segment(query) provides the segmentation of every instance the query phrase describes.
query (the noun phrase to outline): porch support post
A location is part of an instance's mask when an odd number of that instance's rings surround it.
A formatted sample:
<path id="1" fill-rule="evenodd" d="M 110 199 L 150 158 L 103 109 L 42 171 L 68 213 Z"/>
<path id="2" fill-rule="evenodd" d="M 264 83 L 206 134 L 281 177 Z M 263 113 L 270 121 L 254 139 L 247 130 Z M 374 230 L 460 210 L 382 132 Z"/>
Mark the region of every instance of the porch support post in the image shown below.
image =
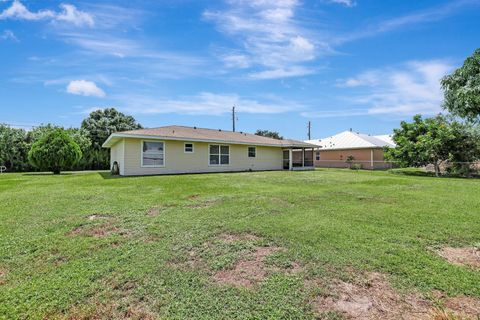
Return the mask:
<path id="1" fill-rule="evenodd" d="M 293 161 L 292 150 L 290 147 L 289 152 L 289 170 L 292 170 L 293 166 L 292 161 Z"/>
<path id="2" fill-rule="evenodd" d="M 302 167 L 305 167 L 305 148 L 302 148 Z"/>
<path id="3" fill-rule="evenodd" d="M 371 159 L 370 163 L 371 165 L 371 169 L 374 169 L 374 149 L 371 149 Z"/>

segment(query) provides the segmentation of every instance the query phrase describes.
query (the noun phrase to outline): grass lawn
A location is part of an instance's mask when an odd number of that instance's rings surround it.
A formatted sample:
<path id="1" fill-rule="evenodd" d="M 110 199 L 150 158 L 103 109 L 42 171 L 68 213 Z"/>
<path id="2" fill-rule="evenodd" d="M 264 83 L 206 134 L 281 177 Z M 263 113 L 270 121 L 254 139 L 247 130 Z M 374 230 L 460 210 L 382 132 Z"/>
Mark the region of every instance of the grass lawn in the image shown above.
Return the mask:
<path id="1" fill-rule="evenodd" d="M 27 174 L 0 174 L 0 318 L 12 319 L 21 318 L 173 318 L 343 318 L 342 312 L 320 312 L 312 302 L 319 296 L 328 296 L 331 281 L 352 281 L 373 272 L 383 274 L 397 292 L 415 292 L 429 300 L 433 292 L 442 292 L 445 297 L 466 296 L 480 300 L 480 270 L 450 263 L 434 252 L 444 246 L 455 247 L 480 245 L 480 180 L 438 178 L 375 172 L 325 169 L 312 172 L 269 172 L 113 178 L 109 174 L 96 172 L 55 175 Z M 233 270 L 241 257 L 262 253 L 257 248 L 277 248 L 259 258 L 266 266 L 263 274 L 255 274 L 256 280 L 243 287 L 222 282 L 225 270 Z"/>

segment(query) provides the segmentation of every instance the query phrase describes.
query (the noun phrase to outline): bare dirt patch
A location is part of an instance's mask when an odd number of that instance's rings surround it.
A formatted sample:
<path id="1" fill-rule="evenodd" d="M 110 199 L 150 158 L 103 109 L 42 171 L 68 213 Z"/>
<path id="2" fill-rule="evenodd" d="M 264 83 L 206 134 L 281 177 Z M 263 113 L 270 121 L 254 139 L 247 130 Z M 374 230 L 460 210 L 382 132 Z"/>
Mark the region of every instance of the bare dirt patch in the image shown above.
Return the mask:
<path id="1" fill-rule="evenodd" d="M 253 288 L 256 284 L 261 282 L 271 273 L 281 273 L 292 274 L 300 271 L 303 268 L 296 262 L 289 261 L 286 249 L 280 247 L 274 246 L 258 236 L 250 233 L 221 233 L 210 240 L 205 242 L 201 246 L 186 249 L 183 253 L 173 258 L 168 264 L 169 266 L 185 270 L 195 270 L 203 272 L 209 275 L 214 282 L 238 287 Z M 274 253 L 279 253 L 281 257 L 273 256 Z"/>
<path id="2" fill-rule="evenodd" d="M 480 299 L 472 297 L 464 296 L 450 297 L 446 297 L 443 293 L 439 291 L 435 291 L 433 294 L 440 303 L 442 307 L 442 311 L 446 314 L 456 319 L 480 319 Z"/>
<path id="3" fill-rule="evenodd" d="M 247 234 L 237 234 L 227 233 L 223 233 L 217 236 L 217 240 L 223 241 L 229 243 L 240 241 L 259 241 L 260 239 L 259 237 L 253 234 L 245 233 Z"/>
<path id="4" fill-rule="evenodd" d="M 114 234 L 122 234 L 121 230 L 109 221 L 104 223 L 95 225 L 84 225 L 76 228 L 66 234 L 68 236 L 87 236 L 99 238 L 108 236 Z"/>
<path id="5" fill-rule="evenodd" d="M 430 302 L 415 294 L 411 294 L 403 296 L 397 293 L 389 284 L 384 275 L 377 273 L 369 273 L 361 283 L 349 283 L 338 280 L 329 285 L 329 295 L 317 297 L 313 304 L 314 308 L 318 313 L 335 312 L 339 312 L 349 319 L 431 319 Z"/>
<path id="6" fill-rule="evenodd" d="M 0 285 L 4 285 L 6 282 L 6 276 L 8 272 L 7 271 L 5 268 L 1 268 L 0 266 Z"/>
<path id="7" fill-rule="evenodd" d="M 265 263 L 265 258 L 274 252 L 281 249 L 277 247 L 257 247 L 255 251 L 244 256 L 236 263 L 232 269 L 220 270 L 213 275 L 214 280 L 220 283 L 243 287 L 251 288 L 254 284 L 263 281 L 267 274 L 267 267 Z"/>
<path id="8" fill-rule="evenodd" d="M 175 204 L 167 204 L 163 205 L 158 205 L 151 207 L 146 210 L 146 215 L 151 216 L 156 216 L 166 210 L 170 208 L 172 208 L 176 206 Z"/>
<path id="9" fill-rule="evenodd" d="M 480 249 L 473 247 L 456 247 L 458 248 L 450 247 L 444 247 L 437 253 L 442 257 L 451 263 L 457 265 L 469 266 L 475 268 L 480 268 Z"/>
<path id="10" fill-rule="evenodd" d="M 195 209 L 206 208 L 213 206 L 215 203 L 219 201 L 220 200 L 212 199 L 206 199 L 204 200 L 198 200 L 197 202 L 193 203 L 187 205 L 187 208 Z"/>

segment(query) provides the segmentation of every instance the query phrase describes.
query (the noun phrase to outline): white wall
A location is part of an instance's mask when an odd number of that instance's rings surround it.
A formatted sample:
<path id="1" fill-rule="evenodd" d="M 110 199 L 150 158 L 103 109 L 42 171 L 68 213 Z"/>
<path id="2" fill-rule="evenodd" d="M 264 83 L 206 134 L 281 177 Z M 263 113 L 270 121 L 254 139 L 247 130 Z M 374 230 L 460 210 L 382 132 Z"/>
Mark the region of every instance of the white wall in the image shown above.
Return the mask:
<path id="1" fill-rule="evenodd" d="M 194 153 L 184 153 L 184 141 L 165 141 L 165 166 L 152 168 L 150 167 L 141 167 L 141 161 L 142 139 L 132 138 L 124 138 L 123 143 L 123 161 L 118 162 L 125 168 L 121 169 L 121 175 L 148 175 L 161 174 L 184 173 L 211 172 L 245 171 L 250 170 L 282 170 L 282 148 L 278 147 L 266 147 L 256 146 L 256 158 L 248 158 L 248 145 L 230 145 L 230 164 L 227 166 L 209 166 L 209 143 L 199 142 L 194 142 Z M 112 156 L 118 157 L 117 153 L 112 151 Z"/>

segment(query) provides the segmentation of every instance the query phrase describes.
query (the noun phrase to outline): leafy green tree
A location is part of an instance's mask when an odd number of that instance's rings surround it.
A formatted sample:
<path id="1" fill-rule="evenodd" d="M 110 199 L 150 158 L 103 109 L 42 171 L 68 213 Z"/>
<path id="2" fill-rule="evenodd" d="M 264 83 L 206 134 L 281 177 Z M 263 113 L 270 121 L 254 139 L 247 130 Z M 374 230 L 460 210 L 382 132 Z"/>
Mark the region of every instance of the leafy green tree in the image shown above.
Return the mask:
<path id="1" fill-rule="evenodd" d="M 479 154 L 478 143 L 472 133 L 471 127 L 453 120 L 453 121 L 442 115 L 430 118 L 422 119 L 421 115 L 416 115 L 411 123 L 401 121 L 401 128 L 394 130 L 393 140 L 396 144 L 396 148 L 387 148 L 385 155 L 386 159 L 396 161 L 403 167 L 412 166 L 424 166 L 430 164 L 434 165 L 436 177 L 440 175 L 440 167 L 445 161 L 454 162 L 471 162 L 477 160 Z M 472 148 L 468 152 L 464 148 Z"/>
<path id="2" fill-rule="evenodd" d="M 87 131 L 94 149 L 100 149 L 102 145 L 110 135 L 112 133 L 120 131 L 126 131 L 130 130 L 141 129 L 142 127 L 132 116 L 128 116 L 118 111 L 114 108 L 107 108 L 105 109 L 97 110 L 90 113 L 88 117 L 82 121 L 81 128 Z"/>
<path id="3" fill-rule="evenodd" d="M 28 131 L 27 136 L 27 142 L 31 144 L 32 144 L 38 140 L 43 136 L 52 131 L 63 129 L 63 127 L 55 125 L 49 123 L 47 124 L 42 124 L 38 126 L 33 127 L 32 130 Z"/>
<path id="4" fill-rule="evenodd" d="M 13 128 L 7 125 L 0 124 L 0 166 L 3 165 L 10 171 L 22 171 L 30 169 L 27 158 L 29 147 L 27 140 L 27 135 L 25 130 Z"/>
<path id="5" fill-rule="evenodd" d="M 67 134 L 72 137 L 73 140 L 77 143 L 80 148 L 82 152 L 82 158 L 70 169 L 75 170 L 83 170 L 88 169 L 92 167 L 92 160 L 89 155 L 93 152 L 92 147 L 92 143 L 88 135 L 87 131 L 81 128 L 70 128 L 66 130 Z"/>
<path id="6" fill-rule="evenodd" d="M 92 147 L 86 156 L 91 165 L 90 169 L 105 169 L 109 168 L 109 153 L 107 149 L 103 149 L 102 146 L 111 133 L 130 130 L 141 129 L 142 127 L 132 116 L 128 116 L 120 112 L 113 108 L 105 108 L 107 109 L 93 111 L 87 118 L 82 121 L 81 128 L 86 131 L 87 135 L 92 143 Z"/>
<path id="7" fill-rule="evenodd" d="M 283 138 L 278 132 L 266 130 L 262 130 L 258 129 L 255 133 L 255 135 L 267 137 L 280 140 L 283 140 Z"/>
<path id="8" fill-rule="evenodd" d="M 46 170 L 51 171 L 55 174 L 59 174 L 61 170 L 69 169 L 81 159 L 82 155 L 80 147 L 68 133 L 63 129 L 56 129 L 46 133 L 35 142 L 33 144 L 28 154 L 28 158 L 31 164 L 40 170 Z"/>
<path id="9" fill-rule="evenodd" d="M 445 76 L 441 81 L 441 84 L 444 91 L 444 108 L 454 115 L 473 121 L 478 121 L 480 118 L 480 49 L 476 49 L 472 56 L 471 56 L 466 59 L 462 67 L 456 70 L 450 75 Z"/>

